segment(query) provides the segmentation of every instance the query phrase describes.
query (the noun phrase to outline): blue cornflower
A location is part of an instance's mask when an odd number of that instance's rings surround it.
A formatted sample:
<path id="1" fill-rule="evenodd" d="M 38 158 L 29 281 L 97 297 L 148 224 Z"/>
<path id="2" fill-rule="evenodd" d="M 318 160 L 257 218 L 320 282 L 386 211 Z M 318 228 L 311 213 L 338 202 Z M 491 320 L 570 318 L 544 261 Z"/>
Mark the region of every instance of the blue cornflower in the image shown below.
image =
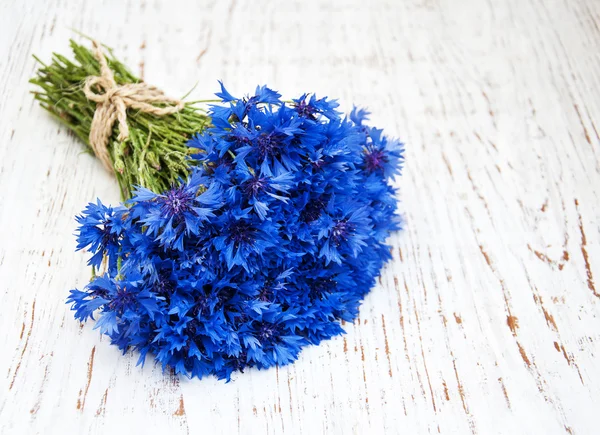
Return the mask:
<path id="1" fill-rule="evenodd" d="M 341 113 L 336 110 L 339 105 L 336 100 L 327 101 L 327 97 L 318 100 L 314 94 L 312 94 L 309 99 L 307 93 L 296 99 L 293 100 L 295 104 L 294 109 L 300 116 L 317 121 L 320 114 L 331 120 L 336 120 L 340 118 Z"/>
<path id="2" fill-rule="evenodd" d="M 283 171 L 277 175 L 272 174 L 268 167 L 262 167 L 258 174 L 245 165 L 238 165 L 234 173 L 239 186 L 244 196 L 248 203 L 254 210 L 261 220 L 265 219 L 269 211 L 269 204 L 275 201 L 280 201 L 287 202 L 288 198 L 285 196 L 294 183 L 294 174 L 287 171 Z"/>
<path id="3" fill-rule="evenodd" d="M 80 225 L 77 231 L 77 250 L 88 248 L 93 254 L 87 264 L 99 268 L 105 255 L 110 259 L 112 265 L 116 264 L 119 244 L 119 237 L 127 225 L 123 220 L 124 214 L 126 209 L 122 207 L 115 208 L 104 206 L 98 198 L 96 203 L 90 203 L 76 219 Z"/>
<path id="4" fill-rule="evenodd" d="M 342 265 L 343 255 L 355 257 L 362 251 L 363 247 L 367 246 L 367 241 L 371 235 L 372 228 L 368 208 L 362 207 L 358 203 L 346 201 L 341 204 L 336 204 L 335 198 L 329 202 L 327 209 L 328 214 L 320 220 L 321 227 L 318 235 L 318 239 L 325 239 L 318 256 L 326 258 L 326 265 L 332 261 Z"/>
<path id="5" fill-rule="evenodd" d="M 236 209 L 228 211 L 219 217 L 217 224 L 222 224 L 220 235 L 213 238 L 212 242 L 216 250 L 221 253 L 221 257 L 230 270 L 235 266 L 241 266 L 248 272 L 257 267 L 257 259 L 261 257 L 268 248 L 274 247 L 277 236 L 276 230 L 270 222 L 261 220 L 255 216 L 251 216 L 251 208 L 245 209 Z"/>
<path id="6" fill-rule="evenodd" d="M 133 274 L 126 282 L 106 275 L 96 277 L 86 288 L 86 293 L 73 289 L 67 302 L 72 303 L 72 307 L 76 312 L 76 318 L 82 321 L 92 317 L 94 311 L 101 309 L 101 315 L 96 325 L 103 334 L 112 335 L 119 332 L 119 318 L 123 322 L 128 323 L 141 316 L 147 316 L 152 320 L 159 307 L 157 297 L 144 287 L 141 275 Z"/>
<path id="7" fill-rule="evenodd" d="M 148 236 L 155 236 L 167 247 L 176 247 L 179 251 L 183 250 L 183 240 L 185 234 L 193 234 L 197 235 L 204 222 L 215 216 L 214 211 L 222 205 L 222 194 L 218 185 L 212 182 L 199 170 L 195 169 L 187 181 L 161 194 L 156 194 L 144 187 L 137 187 L 130 201 L 133 205 L 132 210 L 133 215 L 141 218 L 140 222 L 146 225 Z"/>
<path id="8" fill-rule="evenodd" d="M 364 168 L 367 173 L 380 172 L 389 178 L 399 174 L 401 169 L 404 158 L 404 144 L 397 140 L 389 139 L 383 135 L 383 130 L 366 126 L 362 123 L 368 119 L 369 112 L 363 109 L 358 109 L 355 107 L 351 113 L 350 117 L 361 129 L 366 135 L 364 147 L 364 160 L 363 164 Z"/>

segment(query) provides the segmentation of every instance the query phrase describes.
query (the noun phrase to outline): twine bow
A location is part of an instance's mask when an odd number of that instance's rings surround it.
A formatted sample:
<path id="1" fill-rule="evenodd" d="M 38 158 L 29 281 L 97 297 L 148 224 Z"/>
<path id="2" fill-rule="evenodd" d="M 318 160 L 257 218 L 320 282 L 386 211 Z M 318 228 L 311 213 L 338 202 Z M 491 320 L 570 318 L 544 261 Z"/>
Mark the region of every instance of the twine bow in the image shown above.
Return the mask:
<path id="1" fill-rule="evenodd" d="M 90 144 L 95 154 L 101 161 L 106 169 L 112 173 L 113 169 L 107 147 L 115 120 L 119 121 L 119 130 L 118 141 L 125 141 L 129 136 L 129 129 L 126 121 L 127 117 L 126 110 L 130 108 L 135 109 L 158 116 L 162 116 L 175 113 L 183 109 L 185 105 L 183 101 L 165 96 L 163 92 L 155 87 L 142 82 L 138 83 L 132 83 L 119 86 L 115 81 L 113 72 L 109 67 L 106 59 L 99 43 L 93 40 L 94 54 L 100 65 L 100 76 L 90 76 L 86 79 L 83 90 L 87 99 L 98 103 L 92 120 L 89 138 Z M 160 107 L 154 106 L 153 103 L 171 103 L 173 106 Z M 94 87 L 104 91 L 99 93 L 94 91 Z"/>

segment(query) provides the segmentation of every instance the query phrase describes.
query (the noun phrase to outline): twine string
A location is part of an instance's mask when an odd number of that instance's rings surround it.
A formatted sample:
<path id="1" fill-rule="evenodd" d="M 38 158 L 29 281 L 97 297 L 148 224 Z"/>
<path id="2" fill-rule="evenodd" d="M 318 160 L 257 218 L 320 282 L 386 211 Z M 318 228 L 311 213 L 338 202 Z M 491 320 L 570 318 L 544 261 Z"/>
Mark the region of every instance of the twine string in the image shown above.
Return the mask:
<path id="1" fill-rule="evenodd" d="M 129 137 L 129 129 L 127 123 L 127 109 L 131 108 L 158 116 L 162 116 L 176 113 L 184 108 L 185 104 L 183 101 L 166 96 L 162 91 L 155 87 L 142 82 L 119 85 L 115 81 L 113 71 L 109 68 L 107 60 L 98 41 L 93 41 L 94 54 L 100 65 L 100 76 L 90 76 L 86 79 L 83 90 L 88 100 L 96 102 L 97 106 L 92 121 L 89 137 L 89 141 L 94 153 L 108 171 L 112 172 L 113 170 L 108 150 L 108 146 L 114 124 L 117 120 L 119 124 L 119 131 L 118 140 L 122 142 Z M 157 107 L 152 103 L 173 104 L 163 107 Z"/>

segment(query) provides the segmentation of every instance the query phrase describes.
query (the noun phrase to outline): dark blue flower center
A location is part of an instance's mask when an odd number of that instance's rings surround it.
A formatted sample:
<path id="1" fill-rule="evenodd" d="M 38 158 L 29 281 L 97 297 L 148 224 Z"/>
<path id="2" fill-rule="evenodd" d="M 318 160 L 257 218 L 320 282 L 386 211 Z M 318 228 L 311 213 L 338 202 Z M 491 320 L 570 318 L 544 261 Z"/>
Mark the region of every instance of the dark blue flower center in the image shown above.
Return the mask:
<path id="1" fill-rule="evenodd" d="M 307 203 L 305 207 L 302 211 L 300 217 L 303 222 L 311 222 L 317 220 L 321 215 L 322 211 L 325 207 L 325 202 L 319 199 L 315 199 Z"/>
<path id="2" fill-rule="evenodd" d="M 275 135 L 271 134 L 262 133 L 256 140 L 258 150 L 261 157 L 271 156 L 276 154 L 280 146 L 280 142 Z"/>
<path id="3" fill-rule="evenodd" d="M 117 286 L 117 292 L 113 299 L 109 304 L 110 308 L 120 312 L 122 312 L 126 306 L 135 302 L 136 298 L 133 292 L 128 291 L 126 287 L 121 288 Z"/>
<path id="4" fill-rule="evenodd" d="M 268 341 L 274 339 L 276 339 L 282 335 L 283 329 L 280 325 L 269 323 L 261 323 L 258 333 L 258 336 L 261 341 Z"/>
<path id="5" fill-rule="evenodd" d="M 181 215 L 183 212 L 190 211 L 194 195 L 185 189 L 186 185 L 181 185 L 181 186 L 173 188 L 166 192 L 165 197 L 163 201 L 162 208 L 163 213 L 168 217 L 177 216 Z"/>
<path id="6" fill-rule="evenodd" d="M 169 280 L 167 274 L 163 272 L 160 272 L 157 280 L 153 286 L 153 291 L 159 296 L 166 297 L 170 297 L 174 290 L 175 286 L 173 282 Z"/>
<path id="7" fill-rule="evenodd" d="M 345 219 L 337 222 L 334 226 L 331 232 L 331 238 L 334 243 L 338 245 L 343 241 L 347 239 L 353 230 L 353 226 Z"/>
<path id="8" fill-rule="evenodd" d="M 374 149 L 369 149 L 365 155 L 365 165 L 367 170 L 373 172 L 378 170 L 382 170 L 384 168 L 384 164 L 388 163 L 388 158 L 384 150 Z"/>
<path id="9" fill-rule="evenodd" d="M 249 244 L 253 241 L 256 230 L 254 227 L 247 222 L 242 220 L 238 220 L 229 225 L 229 236 L 230 240 L 234 242 L 236 246 L 243 244 Z"/>
<path id="10" fill-rule="evenodd" d="M 314 114 L 318 110 L 312 106 L 304 101 L 300 101 L 299 103 L 296 103 L 295 107 L 294 107 L 296 111 L 300 116 L 312 119 L 314 119 Z"/>
<path id="11" fill-rule="evenodd" d="M 248 196 L 256 196 L 264 190 L 268 185 L 268 180 L 264 177 L 254 177 L 246 182 L 243 188 L 245 192 Z"/>
<path id="12" fill-rule="evenodd" d="M 201 295 L 195 298 L 195 304 L 189 313 L 193 318 L 197 318 L 200 315 L 206 314 L 209 310 L 210 306 L 209 298 L 205 295 Z"/>

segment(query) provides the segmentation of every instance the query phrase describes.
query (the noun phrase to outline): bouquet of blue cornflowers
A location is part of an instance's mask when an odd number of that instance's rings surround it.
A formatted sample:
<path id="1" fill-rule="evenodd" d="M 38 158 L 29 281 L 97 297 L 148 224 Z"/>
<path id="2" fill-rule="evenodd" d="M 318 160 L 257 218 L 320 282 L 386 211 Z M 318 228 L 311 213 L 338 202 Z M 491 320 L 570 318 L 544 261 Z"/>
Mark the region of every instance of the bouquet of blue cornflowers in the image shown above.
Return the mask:
<path id="1" fill-rule="evenodd" d="M 89 204 L 78 218 L 77 249 L 89 249 L 94 276 L 84 290 L 71 290 L 68 301 L 80 321 L 97 318 L 96 327 L 122 350 L 137 349 L 141 365 L 149 352 L 161 364 L 181 374 L 199 377 L 210 375 L 229 380 L 232 373 L 249 367 L 266 368 L 295 361 L 302 347 L 343 333 L 340 320 L 352 321 L 385 262 L 392 257 L 385 239 L 401 226 L 395 193 L 389 179 L 399 174 L 403 158 L 403 143 L 385 137 L 380 130 L 366 125 L 367 112 L 355 109 L 348 117 L 341 117 L 336 101 L 305 94 L 286 103 L 278 93 L 262 85 L 252 96 L 234 98 L 221 83 L 220 104 L 211 105 L 202 127 L 186 142 L 186 175 L 165 189 L 156 190 L 140 182 L 133 187 L 130 198 L 118 207 L 105 206 L 99 201 Z"/>

